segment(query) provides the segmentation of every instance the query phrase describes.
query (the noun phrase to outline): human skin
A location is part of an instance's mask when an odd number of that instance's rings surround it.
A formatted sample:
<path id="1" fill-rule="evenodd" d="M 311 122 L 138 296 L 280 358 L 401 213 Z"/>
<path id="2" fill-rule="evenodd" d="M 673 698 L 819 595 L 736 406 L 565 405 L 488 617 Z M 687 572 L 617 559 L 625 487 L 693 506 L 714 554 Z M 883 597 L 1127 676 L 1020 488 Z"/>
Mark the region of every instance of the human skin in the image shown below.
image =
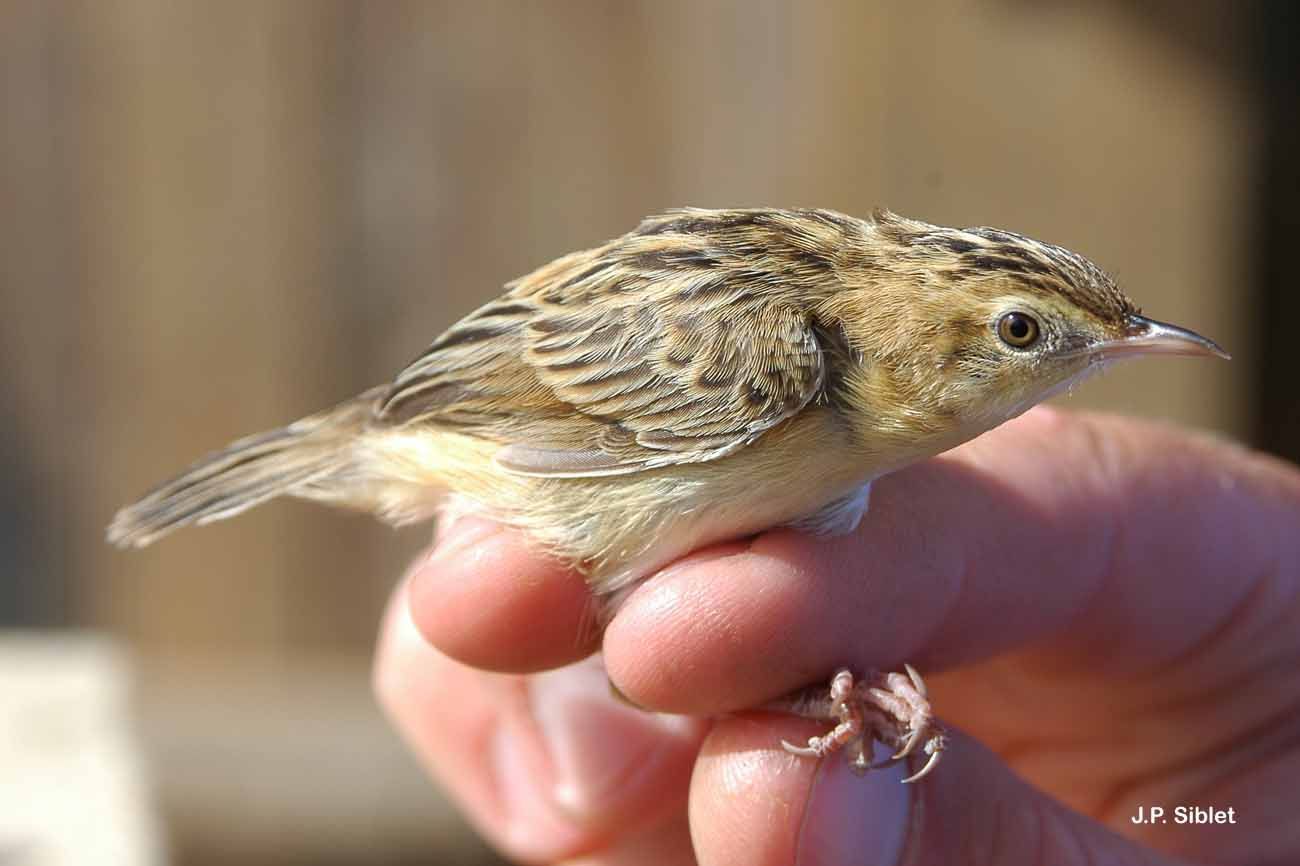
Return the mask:
<path id="1" fill-rule="evenodd" d="M 1039 408 L 959 449 L 876 482 L 870 511 L 855 534 L 826 540 L 783 529 L 698 552 L 648 580 L 618 609 L 599 646 L 610 680 L 646 713 L 612 698 L 601 667 L 582 659 L 598 648 L 586 625 L 592 603 L 581 577 L 535 551 L 515 532 L 472 518 L 445 529 L 395 592 L 381 634 L 375 668 L 376 691 L 398 730 L 487 838 L 510 857 L 531 862 L 707 864 L 968 863 L 1284 863 L 1300 858 L 1300 663 L 1300 472 L 1287 464 L 1211 438 L 1137 421 Z M 949 726 L 952 740 L 940 768 L 918 785 L 900 785 L 902 765 L 855 777 L 838 754 L 819 762 L 786 754 L 780 740 L 800 742 L 828 726 L 748 709 L 807 684 L 825 681 L 837 667 L 895 669 L 906 660 L 925 673 L 937 711 Z M 1235 823 L 1190 825 L 1171 820 L 1176 805 L 1234 809 Z M 1168 808 L 1168 824 L 1133 824 L 1139 806 Z"/>

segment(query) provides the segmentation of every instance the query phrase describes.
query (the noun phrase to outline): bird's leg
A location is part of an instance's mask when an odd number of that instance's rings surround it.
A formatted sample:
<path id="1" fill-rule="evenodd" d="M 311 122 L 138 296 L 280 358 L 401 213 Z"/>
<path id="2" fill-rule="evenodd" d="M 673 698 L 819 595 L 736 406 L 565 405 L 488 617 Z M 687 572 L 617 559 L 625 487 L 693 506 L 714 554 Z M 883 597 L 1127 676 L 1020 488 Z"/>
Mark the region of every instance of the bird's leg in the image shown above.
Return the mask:
<path id="1" fill-rule="evenodd" d="M 828 690 L 805 691 L 768 706 L 808 718 L 837 721 L 835 727 L 824 735 L 811 737 L 805 747 L 783 741 L 783 747 L 792 754 L 822 758 L 841 749 L 845 750 L 853 769 L 859 772 L 905 760 L 920 747 L 927 760 L 921 770 L 903 781 L 913 782 L 929 774 L 937 764 L 947 744 L 946 734 L 933 715 L 924 683 L 914 668 L 906 664 L 905 673 L 871 673 L 861 681 L 856 681 L 848 669 L 837 671 Z M 869 762 L 870 744 L 876 740 L 895 750 L 890 759 L 874 764 Z"/>
<path id="2" fill-rule="evenodd" d="M 855 686 L 852 674 L 846 669 L 841 669 L 832 679 L 828 694 L 820 697 L 808 696 L 788 708 L 797 714 L 818 719 L 838 719 L 838 724 L 829 732 L 824 735 L 811 737 L 806 747 L 797 747 L 783 740 L 783 745 L 790 753 L 816 757 L 823 757 L 841 748 L 852 745 L 860 758 L 863 751 L 855 746 L 862 741 L 866 732 L 866 706 L 854 696 Z"/>

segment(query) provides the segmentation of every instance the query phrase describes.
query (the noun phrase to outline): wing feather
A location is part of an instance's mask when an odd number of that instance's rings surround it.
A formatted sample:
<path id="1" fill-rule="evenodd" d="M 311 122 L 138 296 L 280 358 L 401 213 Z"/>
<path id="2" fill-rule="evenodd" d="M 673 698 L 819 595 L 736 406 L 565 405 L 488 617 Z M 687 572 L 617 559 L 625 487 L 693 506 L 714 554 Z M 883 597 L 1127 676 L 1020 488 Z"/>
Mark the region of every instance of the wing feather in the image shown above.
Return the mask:
<path id="1" fill-rule="evenodd" d="M 804 408 L 824 390 L 826 369 L 812 316 L 780 289 L 785 273 L 775 258 L 756 257 L 769 267 L 757 267 L 750 235 L 736 235 L 751 245 L 731 250 L 715 236 L 674 235 L 649 222 L 651 230 L 632 234 L 597 249 L 562 258 L 512 285 L 507 294 L 457 323 L 399 375 L 379 410 L 379 423 L 445 425 L 501 442 L 498 463 L 514 472 L 548 476 L 586 476 L 634 472 L 671 464 L 713 460 L 738 450 Z M 747 223 L 737 216 L 735 225 L 751 232 L 763 222 Z"/>

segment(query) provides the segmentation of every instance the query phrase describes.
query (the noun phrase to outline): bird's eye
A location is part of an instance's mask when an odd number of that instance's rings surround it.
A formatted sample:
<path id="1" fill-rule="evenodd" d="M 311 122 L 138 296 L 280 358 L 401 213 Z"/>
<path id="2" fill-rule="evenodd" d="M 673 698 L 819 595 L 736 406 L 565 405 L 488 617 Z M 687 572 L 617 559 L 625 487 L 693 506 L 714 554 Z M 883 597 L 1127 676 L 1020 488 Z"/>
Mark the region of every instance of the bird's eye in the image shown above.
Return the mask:
<path id="1" fill-rule="evenodd" d="M 1002 316 L 998 323 L 997 330 L 999 337 L 1009 346 L 1020 349 L 1029 347 L 1038 340 L 1040 333 L 1039 325 L 1035 319 L 1023 312 L 1011 312 Z"/>

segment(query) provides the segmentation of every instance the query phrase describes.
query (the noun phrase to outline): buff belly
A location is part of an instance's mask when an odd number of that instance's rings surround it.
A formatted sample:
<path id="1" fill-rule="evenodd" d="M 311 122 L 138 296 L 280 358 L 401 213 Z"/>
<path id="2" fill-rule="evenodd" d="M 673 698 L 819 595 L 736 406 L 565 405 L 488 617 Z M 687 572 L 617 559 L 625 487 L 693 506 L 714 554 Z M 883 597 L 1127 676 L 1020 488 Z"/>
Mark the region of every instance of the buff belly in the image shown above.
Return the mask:
<path id="1" fill-rule="evenodd" d="M 852 447 L 850 438 L 831 410 L 819 407 L 800 414 L 734 455 L 707 463 L 683 464 L 611 478 L 540 478 L 510 473 L 492 459 L 500 445 L 470 436 L 431 429 L 392 431 L 364 437 L 356 448 L 357 482 L 366 486 L 352 497 L 399 525 L 431 517 L 451 495 L 457 510 L 472 510 L 521 528 L 550 552 L 580 568 L 598 594 L 617 593 L 674 560 L 701 547 L 799 521 L 847 498 L 881 472 L 866 459 L 845 460 L 844 450 Z"/>

